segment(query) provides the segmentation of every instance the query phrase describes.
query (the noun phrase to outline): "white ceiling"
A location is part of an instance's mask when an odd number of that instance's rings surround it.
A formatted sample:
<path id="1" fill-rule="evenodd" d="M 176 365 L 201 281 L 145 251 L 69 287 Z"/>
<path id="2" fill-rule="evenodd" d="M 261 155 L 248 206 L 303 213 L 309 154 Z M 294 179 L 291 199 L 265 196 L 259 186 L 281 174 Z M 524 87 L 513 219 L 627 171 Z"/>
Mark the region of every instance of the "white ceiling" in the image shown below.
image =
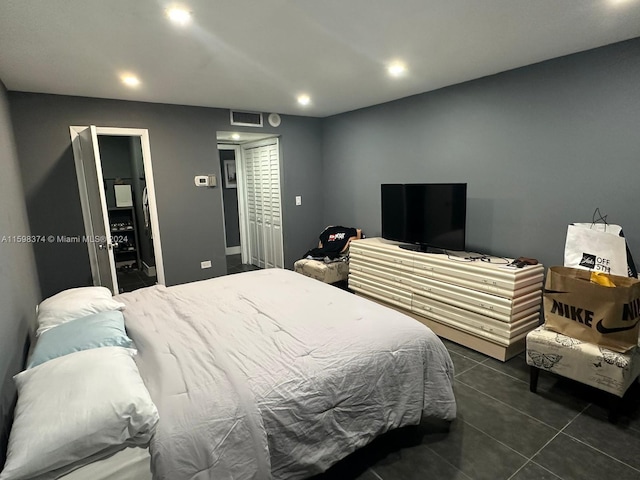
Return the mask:
<path id="1" fill-rule="evenodd" d="M 640 36 L 640 0 L 185 0 L 181 3 L 193 12 L 193 24 L 183 29 L 168 22 L 163 10 L 173 2 L 162 0 L 0 0 L 0 78 L 9 90 L 48 93 L 227 108 L 322 117 L 373 105 L 553 58 Z M 403 78 L 390 78 L 384 70 L 389 61 L 402 59 L 410 69 Z M 124 71 L 135 73 L 143 83 L 135 89 L 127 88 L 118 78 Z M 306 92 L 313 100 L 307 108 L 297 104 L 296 96 Z"/>

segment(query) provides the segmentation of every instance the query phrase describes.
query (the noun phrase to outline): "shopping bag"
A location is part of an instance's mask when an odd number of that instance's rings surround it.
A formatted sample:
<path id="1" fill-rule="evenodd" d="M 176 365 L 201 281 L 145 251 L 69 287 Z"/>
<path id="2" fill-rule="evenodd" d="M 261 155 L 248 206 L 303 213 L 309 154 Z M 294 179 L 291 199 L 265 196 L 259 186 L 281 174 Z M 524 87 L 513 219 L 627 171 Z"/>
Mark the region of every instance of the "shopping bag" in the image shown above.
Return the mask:
<path id="1" fill-rule="evenodd" d="M 605 223 L 573 223 L 568 226 L 564 254 L 564 266 L 601 272 L 614 275 L 637 277 L 636 267 L 622 231 L 622 227 L 618 225 Z"/>
<path id="2" fill-rule="evenodd" d="M 640 326 L 640 280 L 624 276 L 607 275 L 609 279 L 616 287 L 604 286 L 590 281 L 592 273 L 584 270 L 558 266 L 548 268 L 543 298 L 544 318 L 546 328 L 589 343 L 594 343 L 618 352 L 626 352 L 637 345 Z"/>

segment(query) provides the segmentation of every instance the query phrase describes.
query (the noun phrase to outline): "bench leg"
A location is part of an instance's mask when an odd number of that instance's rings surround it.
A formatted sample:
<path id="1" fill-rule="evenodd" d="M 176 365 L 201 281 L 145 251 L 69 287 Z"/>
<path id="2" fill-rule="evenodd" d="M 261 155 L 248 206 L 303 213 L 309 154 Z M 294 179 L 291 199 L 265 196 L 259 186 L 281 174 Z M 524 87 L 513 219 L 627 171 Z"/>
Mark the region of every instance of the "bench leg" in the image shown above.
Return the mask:
<path id="1" fill-rule="evenodd" d="M 609 410 L 608 419 L 610 423 L 615 424 L 617 423 L 623 404 L 623 397 L 620 397 L 613 395 L 609 403 Z"/>
<path id="2" fill-rule="evenodd" d="M 536 393 L 537 389 L 538 379 L 540 370 L 534 366 L 530 366 L 530 390 L 532 393 Z"/>

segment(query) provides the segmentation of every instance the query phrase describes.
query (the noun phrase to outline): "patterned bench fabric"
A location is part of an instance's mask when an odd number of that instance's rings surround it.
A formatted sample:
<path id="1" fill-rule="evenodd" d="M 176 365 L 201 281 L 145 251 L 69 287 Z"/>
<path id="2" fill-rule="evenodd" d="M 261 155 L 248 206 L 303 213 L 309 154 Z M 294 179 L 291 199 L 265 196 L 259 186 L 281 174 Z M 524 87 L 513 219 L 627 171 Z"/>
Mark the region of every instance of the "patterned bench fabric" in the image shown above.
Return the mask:
<path id="1" fill-rule="evenodd" d="M 294 271 L 326 283 L 334 283 L 340 281 L 347 280 L 348 276 L 348 262 L 345 260 L 328 263 L 318 260 L 302 259 L 295 262 L 294 267 Z"/>
<path id="2" fill-rule="evenodd" d="M 622 397 L 630 385 L 640 374 L 640 347 L 625 353 L 620 353 L 612 351 L 595 344 L 589 343 L 548 330 L 541 326 L 528 333 L 526 340 L 526 360 L 528 365 L 552 372 Z"/>

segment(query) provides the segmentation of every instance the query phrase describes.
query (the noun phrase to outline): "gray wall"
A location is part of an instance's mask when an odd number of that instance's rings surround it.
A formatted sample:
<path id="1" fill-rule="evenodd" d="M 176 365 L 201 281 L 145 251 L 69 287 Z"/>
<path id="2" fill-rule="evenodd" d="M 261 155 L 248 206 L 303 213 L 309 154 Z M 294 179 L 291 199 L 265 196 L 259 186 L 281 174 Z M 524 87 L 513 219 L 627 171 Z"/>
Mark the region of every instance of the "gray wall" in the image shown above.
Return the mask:
<path id="1" fill-rule="evenodd" d="M 69 125 L 90 125 L 117 127 L 144 128 L 149 131 L 166 279 L 169 285 L 204 279 L 226 273 L 220 189 L 195 188 L 193 177 L 200 174 L 220 173 L 216 131 L 230 131 L 229 110 L 50 95 L 10 92 L 9 98 L 32 232 L 46 235 L 82 235 L 84 231 L 69 132 Z M 265 127 L 260 132 L 280 134 L 282 139 L 284 244 L 286 266 L 292 268 L 293 263 L 313 242 L 322 224 L 321 153 L 321 128 L 319 119 L 282 115 L 282 125 L 276 129 Z M 43 296 L 47 296 L 63 289 L 92 283 L 86 244 L 36 244 L 35 251 Z M 301 207 L 295 207 L 294 195 L 302 195 L 306 200 Z M 212 260 L 213 268 L 204 270 L 200 269 L 201 260 Z"/>
<path id="2" fill-rule="evenodd" d="M 4 85 L 0 80 L 0 158 L 2 174 L 0 174 L 0 238 L 5 237 L 0 243 L 0 353 L 0 441 L 0 471 L 4 463 L 9 422 L 12 416 L 12 409 L 15 399 L 15 389 L 12 377 L 22 369 L 27 346 L 27 337 L 35 322 L 35 308 L 40 299 L 40 295 L 32 245 L 27 243 L 12 243 L 7 237 L 25 235 L 31 235 L 29 227 L 12 126 L 10 120 L 7 93 Z"/>
<path id="3" fill-rule="evenodd" d="M 324 197 L 325 222 L 359 226 L 370 236 L 380 235 L 380 183 L 468 182 L 467 249 L 502 256 L 525 256 L 537 258 L 547 265 L 562 264 L 567 223 L 590 221 L 596 206 L 613 223 L 622 224 L 636 260 L 640 260 L 640 223 L 638 219 L 638 196 L 640 163 L 640 38 L 630 41 L 557 59 L 393 102 L 325 119 L 323 139 L 323 184 L 332 187 Z"/>

